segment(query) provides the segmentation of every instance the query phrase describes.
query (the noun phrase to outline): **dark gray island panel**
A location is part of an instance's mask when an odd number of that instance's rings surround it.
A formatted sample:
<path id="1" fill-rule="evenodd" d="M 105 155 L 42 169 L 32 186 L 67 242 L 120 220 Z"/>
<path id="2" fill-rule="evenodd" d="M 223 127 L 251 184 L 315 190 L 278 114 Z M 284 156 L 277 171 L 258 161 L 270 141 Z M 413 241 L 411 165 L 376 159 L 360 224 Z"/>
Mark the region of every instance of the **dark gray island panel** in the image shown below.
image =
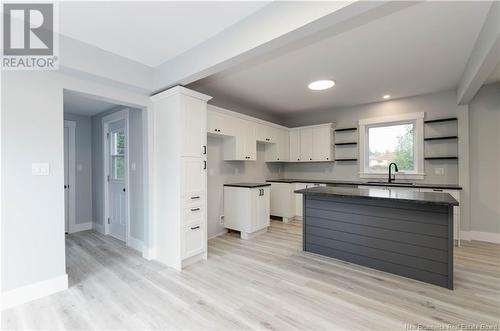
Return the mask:
<path id="1" fill-rule="evenodd" d="M 445 199 L 439 201 L 434 197 L 419 196 L 418 201 L 385 198 L 381 199 L 372 199 L 364 189 L 347 189 L 331 188 L 327 191 L 313 188 L 296 191 L 303 194 L 304 204 L 304 232 L 303 247 L 306 251 L 339 259 L 444 287 L 453 289 L 453 207 L 454 203 Z M 356 196 L 356 190 L 361 194 Z"/>

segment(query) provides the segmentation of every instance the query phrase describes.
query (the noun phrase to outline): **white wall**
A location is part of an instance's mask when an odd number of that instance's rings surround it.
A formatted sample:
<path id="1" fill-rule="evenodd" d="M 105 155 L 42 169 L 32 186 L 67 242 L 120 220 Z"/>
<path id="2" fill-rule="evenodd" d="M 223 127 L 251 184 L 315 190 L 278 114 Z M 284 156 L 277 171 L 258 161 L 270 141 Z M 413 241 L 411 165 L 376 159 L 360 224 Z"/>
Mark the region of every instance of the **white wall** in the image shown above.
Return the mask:
<path id="1" fill-rule="evenodd" d="M 451 91 L 436 93 L 413 97 L 332 110 L 302 113 L 289 116 L 284 121 L 285 125 L 291 127 L 332 122 L 337 123 L 338 128 L 358 127 L 358 120 L 368 118 L 407 113 L 425 112 L 427 119 L 458 116 L 467 109 L 463 106 L 456 106 L 456 93 Z M 336 162 L 334 163 L 289 163 L 285 165 L 285 177 L 293 178 L 334 179 L 359 180 L 359 164 L 355 162 Z M 448 161 L 425 161 L 426 178 L 420 182 L 438 184 L 459 184 L 458 161 Z M 445 176 L 435 175 L 434 168 L 444 168 Z M 431 149 L 430 145 L 424 145 Z"/>
<path id="2" fill-rule="evenodd" d="M 1 288 L 2 292 L 16 289 L 65 275 L 64 208 L 63 129 L 63 88 L 103 97 L 101 98 L 130 106 L 142 107 L 148 105 L 148 96 L 101 83 L 83 80 L 57 72 L 17 71 L 3 71 L 1 79 L 2 152 L 2 204 L 1 259 L 2 267 Z M 31 176 L 31 162 L 48 162 L 50 166 L 50 176 Z"/>
<path id="3" fill-rule="evenodd" d="M 470 183 L 471 215 L 471 231 L 482 233 L 492 233 L 484 238 L 497 239 L 500 243 L 500 84 L 486 86 L 481 88 L 470 104 L 470 110 L 469 114 L 470 122 Z"/>
<path id="4" fill-rule="evenodd" d="M 64 112 L 64 119 L 76 122 L 75 146 L 76 148 L 76 167 L 75 171 L 76 183 L 75 187 L 76 199 L 76 224 L 79 224 L 92 222 L 92 157 L 91 134 L 91 121 L 90 116 L 85 116 L 72 114 Z"/>
<path id="5" fill-rule="evenodd" d="M 264 182 L 268 179 L 275 178 L 281 178 L 283 173 L 281 164 L 264 162 L 265 156 L 264 144 L 257 143 L 257 161 L 223 161 L 223 138 L 208 136 L 207 142 L 208 146 L 207 150 L 208 184 L 208 238 L 224 232 L 224 226 L 220 224 L 219 217 L 224 214 L 223 197 L 223 184 L 227 183 L 246 182 Z"/>

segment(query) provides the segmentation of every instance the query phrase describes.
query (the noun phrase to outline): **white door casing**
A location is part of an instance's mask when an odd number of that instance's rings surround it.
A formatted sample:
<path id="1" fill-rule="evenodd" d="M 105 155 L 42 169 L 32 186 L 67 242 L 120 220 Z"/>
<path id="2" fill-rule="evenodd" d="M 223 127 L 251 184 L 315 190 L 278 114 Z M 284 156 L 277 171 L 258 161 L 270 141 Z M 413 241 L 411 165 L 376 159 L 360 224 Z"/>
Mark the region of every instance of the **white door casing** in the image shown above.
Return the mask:
<path id="1" fill-rule="evenodd" d="M 74 232 L 76 224 L 76 122 L 74 121 L 65 120 L 64 123 L 64 184 L 65 198 L 65 232 L 70 233 Z"/>
<path id="2" fill-rule="evenodd" d="M 129 110 L 125 109 L 102 118 L 103 128 L 104 192 L 104 217 L 105 233 L 125 242 L 128 246 L 130 241 L 130 221 L 129 217 L 130 213 L 129 176 Z M 119 137 L 123 137 L 123 151 L 117 151 L 115 147 Z M 122 166 L 118 168 L 116 164 L 121 162 Z M 119 175 L 116 171 L 120 168 Z"/>

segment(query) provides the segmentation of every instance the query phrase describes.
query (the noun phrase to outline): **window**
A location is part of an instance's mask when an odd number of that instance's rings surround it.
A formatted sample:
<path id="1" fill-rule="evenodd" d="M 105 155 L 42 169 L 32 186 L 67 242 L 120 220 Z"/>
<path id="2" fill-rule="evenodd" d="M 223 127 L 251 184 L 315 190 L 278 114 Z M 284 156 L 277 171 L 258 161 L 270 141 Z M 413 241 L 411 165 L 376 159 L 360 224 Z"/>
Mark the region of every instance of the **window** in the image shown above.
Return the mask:
<path id="1" fill-rule="evenodd" d="M 389 164 L 393 162 L 397 164 L 399 170 L 398 175 L 399 178 L 423 179 L 423 113 L 414 113 L 387 117 L 362 120 L 359 121 L 360 131 L 360 177 L 369 178 L 382 178 L 387 176 Z"/>
<path id="2" fill-rule="evenodd" d="M 415 123 L 403 123 L 393 125 L 368 127 L 368 143 L 369 147 L 368 160 L 368 169 L 372 172 L 385 172 L 388 168 L 391 162 L 397 163 L 399 171 L 415 171 L 414 149 L 415 133 Z"/>
<path id="3" fill-rule="evenodd" d="M 125 135 L 124 131 L 116 131 L 111 133 L 111 155 L 112 179 L 117 180 L 125 180 Z"/>

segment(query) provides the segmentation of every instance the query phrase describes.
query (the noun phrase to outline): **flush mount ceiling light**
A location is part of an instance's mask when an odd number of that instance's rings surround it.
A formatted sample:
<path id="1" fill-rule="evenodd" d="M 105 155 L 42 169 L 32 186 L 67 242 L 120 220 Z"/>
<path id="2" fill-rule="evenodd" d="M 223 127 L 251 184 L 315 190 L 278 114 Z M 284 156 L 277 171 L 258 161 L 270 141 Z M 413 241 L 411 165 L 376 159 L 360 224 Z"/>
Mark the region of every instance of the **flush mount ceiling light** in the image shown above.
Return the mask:
<path id="1" fill-rule="evenodd" d="M 316 80 L 318 81 L 311 82 L 308 86 L 309 89 L 314 90 L 323 90 L 328 89 L 334 86 L 335 84 L 335 82 L 331 80 Z"/>
<path id="2" fill-rule="evenodd" d="M 388 94 L 387 94 L 383 96 L 383 99 L 388 99 L 392 96 Z"/>

